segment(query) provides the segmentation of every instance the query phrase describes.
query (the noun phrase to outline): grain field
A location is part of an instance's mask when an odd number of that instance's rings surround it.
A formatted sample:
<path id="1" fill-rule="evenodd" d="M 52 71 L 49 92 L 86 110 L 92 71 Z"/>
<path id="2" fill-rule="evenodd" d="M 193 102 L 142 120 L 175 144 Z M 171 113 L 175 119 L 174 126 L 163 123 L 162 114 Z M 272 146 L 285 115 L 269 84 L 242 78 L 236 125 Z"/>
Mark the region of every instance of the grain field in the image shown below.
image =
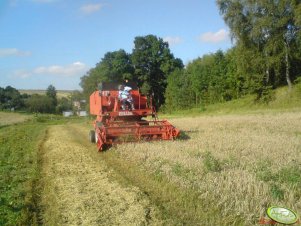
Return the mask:
<path id="1" fill-rule="evenodd" d="M 177 141 L 129 143 L 117 145 L 105 152 L 97 153 L 95 145 L 88 142 L 87 135 L 92 126 L 84 123 L 50 126 L 42 155 L 42 217 L 44 225 L 259 225 L 259 219 L 266 217 L 266 209 L 273 205 L 285 206 L 301 214 L 301 112 L 286 112 L 284 113 L 268 113 L 260 114 L 187 117 L 171 119 L 171 123 L 183 131 L 180 137 Z"/>

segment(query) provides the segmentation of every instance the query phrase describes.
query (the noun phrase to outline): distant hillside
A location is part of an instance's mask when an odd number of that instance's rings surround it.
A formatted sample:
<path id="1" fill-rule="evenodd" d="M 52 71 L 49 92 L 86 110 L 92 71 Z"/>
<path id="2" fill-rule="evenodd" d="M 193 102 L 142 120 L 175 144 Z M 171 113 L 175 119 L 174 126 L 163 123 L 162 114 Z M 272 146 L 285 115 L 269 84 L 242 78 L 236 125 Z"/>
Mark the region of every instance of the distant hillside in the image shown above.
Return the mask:
<path id="1" fill-rule="evenodd" d="M 25 93 L 30 95 L 35 94 L 45 95 L 46 94 L 46 90 L 39 90 L 23 89 L 19 89 L 19 91 L 21 94 L 25 94 Z M 75 90 L 57 90 L 57 97 L 61 98 L 63 97 L 67 97 Z"/>

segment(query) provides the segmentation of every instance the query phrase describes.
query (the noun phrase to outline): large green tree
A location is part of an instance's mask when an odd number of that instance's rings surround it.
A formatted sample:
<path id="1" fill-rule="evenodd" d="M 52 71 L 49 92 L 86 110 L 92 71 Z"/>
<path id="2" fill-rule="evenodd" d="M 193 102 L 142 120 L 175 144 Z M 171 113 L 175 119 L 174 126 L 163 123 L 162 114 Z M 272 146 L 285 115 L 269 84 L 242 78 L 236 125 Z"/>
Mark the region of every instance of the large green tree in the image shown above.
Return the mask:
<path id="1" fill-rule="evenodd" d="M 0 109 L 15 109 L 19 110 L 24 107 L 24 100 L 26 97 L 26 95 L 21 95 L 19 91 L 16 89 L 10 86 L 6 86 L 8 87 L 2 88 L 0 86 Z"/>
<path id="2" fill-rule="evenodd" d="M 290 88 L 295 75 L 295 62 L 298 55 L 296 52 L 300 52 L 300 48 L 297 42 L 300 35 L 300 17 L 298 12 L 300 12 L 300 0 L 264 0 L 260 1 L 248 0 L 216 0 L 223 18 L 230 28 L 232 37 L 236 43 L 236 48 L 241 52 L 241 56 L 237 60 L 238 69 L 244 74 L 251 90 L 256 91 L 260 95 L 262 90 L 266 90 L 262 87 L 276 87 L 286 82 Z"/>
<path id="3" fill-rule="evenodd" d="M 130 55 L 125 52 L 122 48 L 121 50 L 106 53 L 99 63 L 97 63 L 95 67 L 91 69 L 81 78 L 81 82 L 80 84 L 83 89 L 83 94 L 87 99 L 93 91 L 97 90 L 98 84 L 101 82 L 121 82 L 125 78 L 132 79 L 133 69 L 131 62 Z"/>
<path id="4" fill-rule="evenodd" d="M 46 91 L 46 96 L 50 98 L 52 101 L 52 106 L 50 111 L 49 109 L 49 113 L 51 113 L 55 112 L 55 111 L 57 104 L 57 93 L 56 89 L 53 85 L 49 85 Z"/>
<path id="5" fill-rule="evenodd" d="M 174 57 L 169 48 L 168 43 L 153 35 L 146 35 L 148 36 L 136 37 L 134 41 L 134 48 L 132 54 L 128 54 L 123 50 L 106 53 L 104 57 L 96 66 L 88 71 L 87 74 L 81 77 L 81 82 L 80 84 L 83 89 L 84 96 L 88 98 L 91 93 L 96 90 L 100 82 L 122 82 L 126 79 L 136 81 L 142 92 L 147 95 L 154 95 L 154 103 L 157 108 L 164 103 L 164 95 L 167 84 L 167 76 L 177 68 L 183 68 L 183 64 L 181 60 Z"/>
<path id="6" fill-rule="evenodd" d="M 192 89 L 191 81 L 186 72 L 186 70 L 182 69 L 177 69 L 171 73 L 168 77 L 167 82 L 168 83 L 165 94 L 165 106 L 167 110 L 172 110 L 183 109 L 188 108 L 194 105 L 194 97 Z"/>
<path id="7" fill-rule="evenodd" d="M 54 111 L 53 99 L 51 97 L 43 95 L 33 94 L 32 96 L 27 99 L 25 103 L 26 103 L 27 110 L 30 112 L 49 113 L 53 113 Z"/>
<path id="8" fill-rule="evenodd" d="M 183 64 L 181 60 L 174 57 L 170 50 L 167 42 L 164 42 L 162 38 L 159 38 L 153 35 L 148 35 L 146 36 L 140 36 L 135 38 L 134 43 L 134 48 L 131 57 L 134 69 L 134 79 L 138 84 L 141 88 L 142 92 L 147 95 L 154 95 L 154 102 L 156 107 L 160 107 L 164 102 L 164 95 L 167 84 L 167 79 L 168 75 L 178 68 L 179 69 L 183 68 Z"/>
<path id="9" fill-rule="evenodd" d="M 168 83 L 165 96 L 166 100 L 166 109 L 177 109 L 188 108 L 193 106 L 197 107 L 218 102 L 222 102 L 237 98 L 243 95 L 243 87 L 245 82 L 237 72 L 236 57 L 237 52 L 236 49 L 231 49 L 225 53 L 220 50 L 215 53 L 204 55 L 204 56 L 193 61 L 187 65 L 185 69 L 175 71 L 169 75 L 167 81 Z"/>
<path id="10" fill-rule="evenodd" d="M 204 55 L 204 56 L 193 61 L 187 65 L 186 69 L 186 73 L 190 80 L 191 88 L 194 97 L 195 105 L 197 106 L 201 104 L 203 105 L 205 104 L 225 101 L 234 98 L 232 88 L 233 82 L 230 78 L 230 74 L 228 72 L 228 61 L 229 55 L 227 58 L 223 52 L 219 50 L 216 53 Z"/>

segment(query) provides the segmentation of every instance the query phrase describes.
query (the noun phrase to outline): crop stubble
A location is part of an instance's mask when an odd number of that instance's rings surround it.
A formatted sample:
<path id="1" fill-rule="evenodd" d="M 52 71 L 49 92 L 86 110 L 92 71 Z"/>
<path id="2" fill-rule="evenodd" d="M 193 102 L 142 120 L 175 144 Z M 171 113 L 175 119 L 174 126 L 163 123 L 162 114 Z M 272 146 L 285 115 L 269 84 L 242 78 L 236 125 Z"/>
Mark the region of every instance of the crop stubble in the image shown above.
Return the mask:
<path id="1" fill-rule="evenodd" d="M 61 126 L 52 126 L 49 130 L 49 135 L 47 140 L 44 145 L 44 149 L 42 155 L 42 191 L 41 204 L 43 224 L 48 225 L 145 225 L 160 224 L 153 215 L 156 210 L 150 204 L 148 199 L 141 193 L 137 187 L 124 186 L 113 180 L 109 177 L 114 173 L 107 169 L 105 162 L 94 158 L 84 144 L 80 144 L 72 132 L 72 128 Z"/>

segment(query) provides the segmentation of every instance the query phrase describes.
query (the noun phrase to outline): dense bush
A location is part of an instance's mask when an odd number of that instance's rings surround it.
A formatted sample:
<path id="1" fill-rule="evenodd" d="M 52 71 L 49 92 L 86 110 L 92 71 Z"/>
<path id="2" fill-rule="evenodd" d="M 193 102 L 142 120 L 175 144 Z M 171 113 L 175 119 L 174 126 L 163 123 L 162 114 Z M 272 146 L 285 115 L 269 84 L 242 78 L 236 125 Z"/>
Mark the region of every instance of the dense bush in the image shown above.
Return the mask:
<path id="1" fill-rule="evenodd" d="M 49 113 L 53 113 L 55 110 L 55 106 L 53 105 L 53 101 L 50 97 L 36 94 L 35 94 L 26 100 L 26 106 L 28 110 L 28 111 L 32 112 Z"/>
<path id="2" fill-rule="evenodd" d="M 29 96 L 25 94 L 21 95 L 19 91 L 16 89 L 10 86 L 8 86 L 5 88 L 0 87 L 0 110 L 19 110 L 24 108 L 24 100 Z"/>

